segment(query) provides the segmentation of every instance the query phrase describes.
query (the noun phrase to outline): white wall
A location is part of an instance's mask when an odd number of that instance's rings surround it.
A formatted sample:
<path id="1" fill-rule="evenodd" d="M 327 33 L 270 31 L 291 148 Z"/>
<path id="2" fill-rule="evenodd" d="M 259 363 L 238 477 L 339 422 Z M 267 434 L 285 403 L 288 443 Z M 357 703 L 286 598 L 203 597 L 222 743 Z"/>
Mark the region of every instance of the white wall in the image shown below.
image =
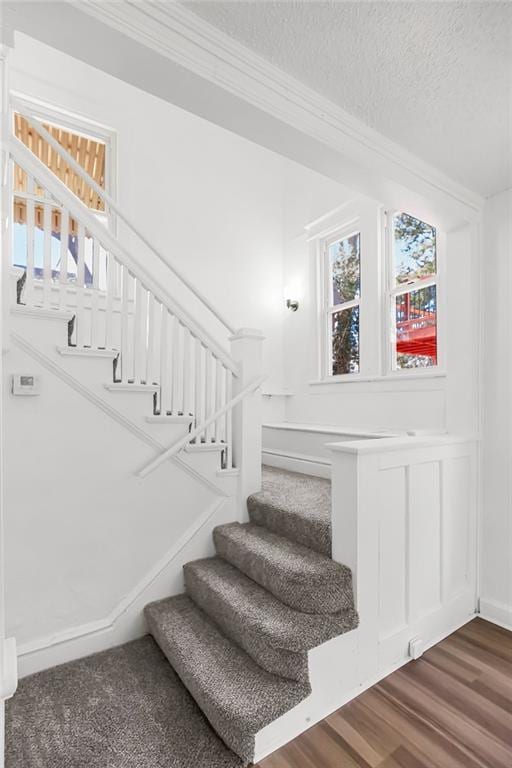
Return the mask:
<path id="1" fill-rule="evenodd" d="M 282 272 L 282 181 L 284 161 L 276 154 L 21 34 L 17 34 L 12 60 L 11 83 L 16 91 L 110 127 L 117 132 L 118 202 L 138 226 L 223 313 L 234 326 L 260 327 L 268 340 L 265 350 L 267 371 L 279 381 L 282 375 L 282 307 L 281 294 Z M 179 291 L 171 275 L 162 269 L 157 273 L 193 312 L 197 306 L 186 291 Z M 210 316 L 202 316 L 217 336 L 219 329 Z M 149 255 L 137 244 L 138 256 L 149 259 Z"/>
<path id="2" fill-rule="evenodd" d="M 6 376 L 22 370 L 42 374 L 42 396 L 16 399 L 7 393 L 4 406 L 6 426 L 7 466 L 6 518 L 8 633 L 15 635 L 24 652 L 22 671 L 26 672 L 121 641 L 141 630 L 140 613 L 119 632 L 89 631 L 106 620 L 194 525 L 217 499 L 173 465 L 165 465 L 143 483 L 132 474 L 150 458 L 152 451 L 55 377 L 13 347 L 6 356 Z M 260 327 L 265 335 L 265 367 L 269 375 L 267 389 L 283 388 L 283 322 L 289 320 L 282 295 L 284 197 L 289 194 L 305 208 L 298 231 L 311 216 L 310 199 L 315 199 L 315 214 L 349 196 L 343 188 L 252 143 L 20 34 L 12 58 L 11 84 L 14 90 L 117 131 L 118 200 L 137 224 L 223 312 L 235 326 Z M 164 269 L 150 261 L 150 269 L 219 337 L 219 328 Z M 181 590 L 181 559 L 171 562 L 147 600 Z M 211 527 L 220 521 L 215 518 L 192 556 L 207 554 Z M 268 405 L 275 419 L 285 415 L 282 401 L 274 399 Z M 143 249 L 135 251 L 141 259 L 151 258 Z M 119 234 L 133 245 L 122 228 Z"/>
<path id="3" fill-rule="evenodd" d="M 307 239 L 303 226 L 349 199 L 350 193 L 343 200 L 335 188 L 329 189 L 321 176 L 323 196 L 313 187 L 298 200 L 291 192 L 298 183 L 291 168 L 287 175 L 289 193 L 285 195 L 285 258 L 284 281 L 301 286 L 301 305 L 297 312 L 287 316 L 285 324 L 285 359 L 286 385 L 295 395 L 286 399 L 286 417 L 288 421 L 338 425 L 374 429 L 419 429 L 475 432 L 477 425 L 477 360 L 474 353 L 478 330 L 478 279 L 476 269 L 476 258 L 469 225 L 446 234 L 446 321 L 447 377 L 423 377 L 417 380 L 389 381 L 383 380 L 316 385 L 310 383 L 319 380 L 318 359 L 316 276 L 315 256 Z M 379 327 L 377 314 L 374 318 L 376 333 Z"/>
<path id="4" fill-rule="evenodd" d="M 484 398 L 483 405 L 484 422 L 483 431 L 483 506 L 481 526 L 481 554 L 480 575 L 481 609 L 483 615 L 512 627 L 512 492 L 511 477 L 512 455 L 512 382 L 511 357 L 512 339 L 510 315 L 510 296 L 512 288 L 512 189 L 491 198 L 486 205 L 482 239 L 484 302 L 484 336 L 482 365 Z"/>

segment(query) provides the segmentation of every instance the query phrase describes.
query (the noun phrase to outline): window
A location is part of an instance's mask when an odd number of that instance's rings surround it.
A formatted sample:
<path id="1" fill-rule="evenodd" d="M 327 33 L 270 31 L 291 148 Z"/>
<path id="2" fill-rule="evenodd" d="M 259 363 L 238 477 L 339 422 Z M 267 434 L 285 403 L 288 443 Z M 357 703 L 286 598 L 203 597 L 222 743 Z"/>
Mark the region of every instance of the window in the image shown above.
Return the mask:
<path id="1" fill-rule="evenodd" d="M 25 104 L 30 111 L 43 122 L 45 128 L 73 157 L 97 183 L 102 188 L 112 193 L 114 132 L 91 123 L 70 117 L 49 107 L 43 107 L 27 100 Z M 15 165 L 13 176 L 14 201 L 13 222 L 13 264 L 24 269 L 27 264 L 27 250 L 30 246 L 33 254 L 34 278 L 41 278 L 43 273 L 44 230 L 45 224 L 45 202 L 44 191 L 19 167 Z M 98 220 L 111 229 L 114 223 L 100 196 L 84 182 L 20 114 L 13 113 L 13 133 L 88 207 Z M 52 206 L 50 214 L 51 220 L 51 268 L 53 280 L 60 276 L 62 210 L 57 206 Z M 67 267 L 69 283 L 74 281 L 77 272 L 78 224 L 70 216 L 67 223 L 68 240 Z M 92 285 L 93 244 L 90 233 L 85 231 L 85 285 Z M 105 252 L 100 247 L 99 272 L 100 288 L 105 286 Z M 30 235 L 32 242 L 27 242 L 27 212 L 29 208 L 33 229 Z"/>
<path id="2" fill-rule="evenodd" d="M 396 212 L 391 215 L 390 280 L 391 318 L 392 327 L 391 338 L 391 369 L 395 371 L 430 368 L 438 365 L 438 274 L 437 235 L 435 227 L 405 212 Z"/>
<path id="3" fill-rule="evenodd" d="M 380 379 L 389 376 L 432 374 L 439 375 L 440 355 L 440 291 L 439 254 L 442 237 L 433 225 L 403 211 L 386 212 L 377 201 L 360 196 L 315 221 L 305 229 L 316 261 L 318 296 L 318 311 L 317 315 L 319 344 L 317 371 L 321 375 L 311 384 Z"/>
<path id="4" fill-rule="evenodd" d="M 360 309 L 361 287 L 361 237 L 359 231 L 353 231 L 325 242 L 324 257 L 326 261 L 325 273 L 327 278 L 326 295 L 326 320 L 328 359 L 328 375 L 333 376 L 358 373 L 360 369 Z"/>

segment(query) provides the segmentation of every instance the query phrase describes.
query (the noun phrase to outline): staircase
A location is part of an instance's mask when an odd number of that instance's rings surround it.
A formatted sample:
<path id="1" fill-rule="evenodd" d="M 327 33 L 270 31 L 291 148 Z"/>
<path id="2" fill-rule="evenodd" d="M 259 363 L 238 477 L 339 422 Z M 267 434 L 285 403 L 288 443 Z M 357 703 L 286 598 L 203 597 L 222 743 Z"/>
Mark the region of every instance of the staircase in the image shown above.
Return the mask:
<path id="1" fill-rule="evenodd" d="M 247 764 L 254 758 L 255 735 L 310 694 L 307 652 L 322 643 L 357 627 L 350 570 L 330 559 L 330 485 L 328 481 L 266 468 L 263 473 L 263 490 L 248 498 L 250 523 L 233 523 L 214 528 L 215 557 L 188 563 L 184 568 L 186 593 L 150 604 L 144 609 L 150 631 L 173 667 L 223 741 Z M 307 546 L 308 532 L 321 531 L 321 535 L 312 535 Z M 319 496 L 325 503 L 318 507 Z"/>
<path id="2" fill-rule="evenodd" d="M 188 562 L 184 568 L 185 593 L 147 604 L 144 615 L 152 635 L 222 741 L 248 765 L 254 758 L 256 734 L 307 697 L 311 693 L 307 651 L 358 626 L 350 569 L 331 560 L 331 498 L 329 481 L 267 469 L 261 489 L 261 424 L 254 395 L 263 380 L 261 369 L 261 333 L 247 329 L 237 332 L 133 226 L 121 210 L 30 113 L 13 103 L 39 134 L 83 179 L 142 243 L 148 254 L 147 260 L 129 250 L 13 135 L 8 139 L 10 163 L 23 171 L 23 187 L 11 190 L 10 201 L 26 210 L 26 269 L 6 265 L 10 292 L 6 320 L 14 344 L 148 444 L 153 452 L 144 466 L 132 468 L 142 481 L 169 460 L 178 462 L 203 485 L 235 500 L 235 513 L 212 531 L 215 556 Z M 203 325 L 154 276 L 163 265 L 181 280 L 211 320 Z M 73 248 L 77 272 L 70 271 L 68 241 L 70 231 L 77 232 Z M 42 267 L 36 256 L 36 228 L 43 229 Z M 59 260 L 55 263 L 55 235 L 60 239 Z M 224 343 L 227 330 L 232 349 Z"/>

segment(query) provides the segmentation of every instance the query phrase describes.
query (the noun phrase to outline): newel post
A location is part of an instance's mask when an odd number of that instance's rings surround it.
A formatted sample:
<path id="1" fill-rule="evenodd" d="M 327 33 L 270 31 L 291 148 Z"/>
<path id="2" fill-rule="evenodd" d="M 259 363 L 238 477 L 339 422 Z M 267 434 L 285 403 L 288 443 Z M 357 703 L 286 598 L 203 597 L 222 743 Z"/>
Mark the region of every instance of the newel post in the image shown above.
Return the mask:
<path id="1" fill-rule="evenodd" d="M 247 496 L 261 489 L 262 439 L 261 435 L 262 417 L 261 392 L 258 390 L 244 398 L 235 408 L 233 414 L 233 450 L 234 466 L 240 470 L 239 493 L 239 507 L 241 519 L 245 520 L 247 516 L 246 503 Z M 234 379 L 233 387 L 235 395 L 253 381 L 262 375 L 263 365 L 263 336 L 260 330 L 248 328 L 240 328 L 231 338 L 231 356 L 239 366 L 239 376 Z"/>
<path id="2" fill-rule="evenodd" d="M 332 556 L 334 560 L 350 567 L 352 573 L 355 603 L 359 614 L 358 647 L 360 666 L 370 680 L 378 673 L 379 622 L 378 586 L 379 574 L 379 533 L 378 512 L 380 503 L 378 477 L 379 455 L 375 452 L 367 450 L 368 442 L 353 441 L 341 443 L 332 443 L 327 446 L 332 452 L 331 482 L 332 486 Z"/>

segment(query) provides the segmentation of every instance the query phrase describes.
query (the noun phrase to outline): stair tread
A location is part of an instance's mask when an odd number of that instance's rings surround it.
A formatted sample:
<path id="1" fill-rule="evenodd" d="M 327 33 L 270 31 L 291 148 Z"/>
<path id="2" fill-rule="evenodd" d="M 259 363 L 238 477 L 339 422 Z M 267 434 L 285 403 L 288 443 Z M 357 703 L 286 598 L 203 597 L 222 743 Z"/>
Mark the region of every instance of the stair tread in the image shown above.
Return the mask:
<path id="1" fill-rule="evenodd" d="M 201 580 L 211 593 L 215 593 L 215 609 L 218 616 L 219 604 L 225 608 L 221 611 L 236 617 L 240 626 L 251 632 L 272 646 L 292 651 L 302 651 L 311 649 L 332 638 L 355 627 L 357 623 L 357 615 L 354 610 L 346 610 L 336 614 L 318 615 L 300 612 L 283 603 L 279 599 L 234 567 L 220 558 L 214 557 L 187 563 L 184 568 L 187 579 L 187 571 Z"/>
<path id="2" fill-rule="evenodd" d="M 285 679 L 271 674 L 262 669 L 240 648 L 225 637 L 213 622 L 185 595 L 179 595 L 147 605 L 145 612 L 152 634 L 184 683 L 214 727 L 230 747 L 243 757 L 250 760 L 254 744 L 254 735 L 266 725 L 300 702 L 310 691 L 309 685 Z"/>
<path id="3" fill-rule="evenodd" d="M 353 606 L 352 582 L 350 569 L 317 552 L 252 523 L 230 523 L 214 529 L 213 535 L 218 554 L 288 605 L 307 613 L 334 613 Z"/>
<path id="4" fill-rule="evenodd" d="M 251 523 L 240 524 L 236 522 L 219 526 L 214 530 L 214 534 L 219 533 L 242 545 L 247 554 L 263 558 L 269 563 L 279 568 L 285 568 L 290 578 L 296 578 L 302 580 L 305 576 L 320 583 L 331 578 L 336 578 L 344 572 L 345 567 L 335 562 L 326 556 L 316 552 L 304 546 L 272 532 L 261 526 Z"/>
<path id="5" fill-rule="evenodd" d="M 248 497 L 247 504 L 251 521 L 326 555 L 331 556 L 331 482 L 326 479 L 265 466 L 262 471 L 262 490 Z"/>

